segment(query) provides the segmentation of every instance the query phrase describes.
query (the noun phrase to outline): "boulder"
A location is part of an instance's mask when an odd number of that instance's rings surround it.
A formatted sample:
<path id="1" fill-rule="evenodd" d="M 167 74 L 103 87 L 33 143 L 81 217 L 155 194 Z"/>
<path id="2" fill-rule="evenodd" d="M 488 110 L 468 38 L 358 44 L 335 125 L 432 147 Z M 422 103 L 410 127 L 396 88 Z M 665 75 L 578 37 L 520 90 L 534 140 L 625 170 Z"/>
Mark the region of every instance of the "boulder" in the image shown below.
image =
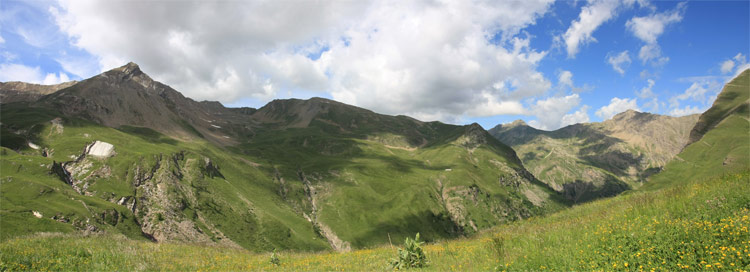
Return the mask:
<path id="1" fill-rule="evenodd" d="M 106 158 L 114 155 L 115 154 L 113 145 L 109 143 L 99 141 L 95 141 L 94 143 L 88 146 L 86 150 L 86 154 L 89 155 L 96 157 L 102 158 Z"/>

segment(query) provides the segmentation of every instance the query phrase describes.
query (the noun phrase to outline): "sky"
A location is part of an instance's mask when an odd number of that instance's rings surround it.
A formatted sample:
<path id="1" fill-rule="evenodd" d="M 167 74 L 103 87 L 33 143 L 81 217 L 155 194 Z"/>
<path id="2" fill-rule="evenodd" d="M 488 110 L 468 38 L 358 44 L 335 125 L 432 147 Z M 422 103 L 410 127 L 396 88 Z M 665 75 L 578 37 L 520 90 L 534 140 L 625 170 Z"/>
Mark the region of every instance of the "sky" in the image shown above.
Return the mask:
<path id="1" fill-rule="evenodd" d="M 85 79 L 133 61 L 147 74 L 196 100 L 217 100 L 230 107 L 248 106 L 257 108 L 274 99 L 324 97 L 391 115 L 408 115 L 424 121 L 436 120 L 456 124 L 478 123 L 487 129 L 519 119 L 539 129 L 552 130 L 579 122 L 600 122 L 628 109 L 677 116 L 700 113 L 709 108 L 724 84 L 750 65 L 750 1 L 652 1 L 648 0 L 532 1 L 301 1 L 90 1 L 83 0 L 33 1 L 0 0 L 0 81 L 20 81 L 49 84 Z"/>

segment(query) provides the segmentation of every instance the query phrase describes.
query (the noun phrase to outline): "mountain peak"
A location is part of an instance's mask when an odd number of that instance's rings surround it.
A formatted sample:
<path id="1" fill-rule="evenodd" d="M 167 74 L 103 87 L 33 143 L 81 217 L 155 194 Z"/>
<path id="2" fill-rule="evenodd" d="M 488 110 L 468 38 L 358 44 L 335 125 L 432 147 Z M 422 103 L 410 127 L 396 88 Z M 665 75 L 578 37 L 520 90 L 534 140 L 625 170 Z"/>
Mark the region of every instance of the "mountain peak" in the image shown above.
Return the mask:
<path id="1" fill-rule="evenodd" d="M 638 117 L 642 115 L 650 115 L 649 113 L 645 113 L 637 111 L 632 109 L 629 109 L 620 113 L 619 113 L 612 117 L 612 120 L 617 120 L 632 119 L 636 117 Z"/>
<path id="2" fill-rule="evenodd" d="M 514 121 L 507 125 L 515 127 L 516 126 L 528 126 L 526 122 L 521 119 L 519 119 Z"/>
<path id="3" fill-rule="evenodd" d="M 121 72 L 121 73 L 129 75 L 136 75 L 141 74 L 143 73 L 140 68 L 137 64 L 133 62 L 130 62 L 120 67 L 112 69 L 111 71 Z"/>

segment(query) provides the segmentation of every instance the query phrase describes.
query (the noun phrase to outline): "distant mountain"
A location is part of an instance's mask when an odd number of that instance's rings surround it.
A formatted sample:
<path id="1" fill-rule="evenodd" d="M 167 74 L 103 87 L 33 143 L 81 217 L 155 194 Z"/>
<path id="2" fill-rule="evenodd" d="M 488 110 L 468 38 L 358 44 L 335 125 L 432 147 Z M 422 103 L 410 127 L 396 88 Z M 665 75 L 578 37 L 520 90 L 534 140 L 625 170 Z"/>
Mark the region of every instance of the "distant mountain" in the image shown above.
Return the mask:
<path id="1" fill-rule="evenodd" d="M 54 85 L 44 85 L 21 82 L 16 81 L 14 82 L 0 82 L 0 103 L 25 102 L 30 102 L 38 100 L 42 96 L 53 93 L 60 90 L 72 86 L 78 82 L 74 81 L 66 82 Z"/>
<path id="2" fill-rule="evenodd" d="M 653 188 L 660 188 L 668 184 L 683 182 L 690 179 L 706 179 L 727 173 L 731 173 L 750 168 L 750 70 L 745 70 L 725 85 L 713 104 L 707 111 L 701 114 L 695 126 L 690 133 L 690 140 L 683 150 L 670 162 L 664 167 L 665 171 L 650 178 L 646 189 Z"/>
<path id="3" fill-rule="evenodd" d="M 152 79 L 131 63 L 63 88 L 47 87 L 48 93 L 3 104 L 0 108 L 0 156 L 1 239 L 42 231 L 68 232 L 72 231 L 121 233 L 133 239 L 214 243 L 263 251 L 287 248 L 317 250 L 328 248 L 339 250 L 372 246 L 420 233 L 428 240 L 466 235 L 505 222 L 559 209 L 568 203 L 526 170 L 514 150 L 497 140 L 478 125 L 457 126 L 434 122 L 424 122 L 405 116 L 388 116 L 323 98 L 275 100 L 260 108 L 227 108 L 217 102 L 197 102 Z M 11 93 L 6 89 L 0 88 L 1 96 Z"/>
<path id="4" fill-rule="evenodd" d="M 513 147 L 519 154 L 525 166 L 538 178 L 568 198 L 577 202 L 605 196 L 611 196 L 626 190 L 639 187 L 650 175 L 656 173 L 674 157 L 688 141 L 688 134 L 698 118 L 698 114 L 678 118 L 629 110 L 603 122 L 571 125 L 554 131 L 545 131 L 532 128 L 519 120 L 507 125 L 498 125 L 489 132 L 501 141 Z"/>

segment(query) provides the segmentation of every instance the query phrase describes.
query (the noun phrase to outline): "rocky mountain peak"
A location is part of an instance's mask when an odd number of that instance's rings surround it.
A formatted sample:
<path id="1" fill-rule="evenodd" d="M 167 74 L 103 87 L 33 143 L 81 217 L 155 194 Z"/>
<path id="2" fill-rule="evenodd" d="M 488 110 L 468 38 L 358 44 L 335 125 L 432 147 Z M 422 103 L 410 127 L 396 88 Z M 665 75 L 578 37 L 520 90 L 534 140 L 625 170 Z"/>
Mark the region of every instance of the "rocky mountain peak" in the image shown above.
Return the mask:
<path id="1" fill-rule="evenodd" d="M 155 81 L 146 74 L 141 69 L 135 62 L 130 62 L 125 65 L 108 71 L 99 75 L 113 82 L 111 83 L 123 82 L 131 80 L 139 84 L 148 89 L 152 89 L 156 87 L 155 85 Z"/>
<path id="2" fill-rule="evenodd" d="M 510 127 L 523 126 L 529 126 L 523 120 L 519 119 L 508 124 L 506 125 Z"/>
<path id="3" fill-rule="evenodd" d="M 639 115 L 643 114 L 647 114 L 648 113 L 644 113 L 631 109 L 629 109 L 625 111 L 617 114 L 614 117 L 613 115 L 613 119 L 630 119 Z"/>

